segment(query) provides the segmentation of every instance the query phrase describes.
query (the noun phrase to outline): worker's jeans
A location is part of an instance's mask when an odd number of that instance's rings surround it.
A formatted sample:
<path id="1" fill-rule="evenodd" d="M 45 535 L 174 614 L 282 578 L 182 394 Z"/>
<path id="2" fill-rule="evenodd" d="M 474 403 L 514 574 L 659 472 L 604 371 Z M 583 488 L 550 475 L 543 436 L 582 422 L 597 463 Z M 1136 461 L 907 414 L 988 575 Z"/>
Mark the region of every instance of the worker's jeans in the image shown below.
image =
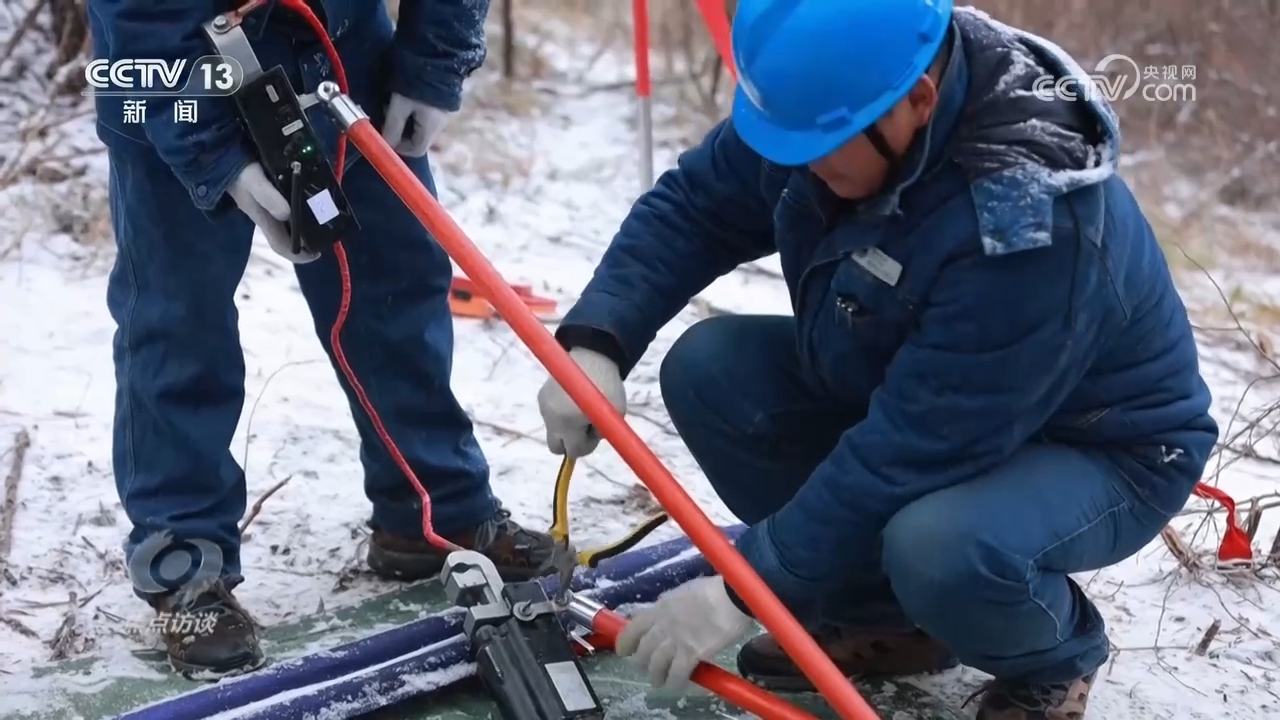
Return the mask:
<path id="1" fill-rule="evenodd" d="M 824 602 L 821 620 L 853 627 L 920 628 L 949 646 L 961 662 L 1002 678 L 1038 682 L 1066 681 L 1092 672 L 1106 660 L 1108 649 L 1102 616 L 1068 574 L 1102 568 L 1131 556 L 1157 535 L 1168 516 L 1146 504 L 1123 477 L 1104 461 L 1062 446 L 1030 445 L 993 473 L 926 497 L 900 510 L 883 531 L 881 548 L 831 548 L 850 557 L 849 586 Z M 662 394 L 676 428 L 727 507 L 748 525 L 759 522 L 784 504 L 858 418 L 807 388 L 797 355 L 794 322 L 790 317 L 728 316 L 707 320 L 688 330 L 669 351 L 661 371 Z"/>
<path id="2" fill-rule="evenodd" d="M 119 495 L 133 528 L 125 549 L 131 556 L 143 539 L 169 530 L 176 538 L 211 540 L 222 551 L 222 574 L 232 584 L 240 580 L 238 523 L 246 509 L 245 477 L 229 447 L 244 405 L 246 369 L 237 327 L 236 289 L 250 255 L 253 226 L 235 207 L 213 220 L 193 206 L 185 189 L 149 145 L 118 139 L 110 150 L 110 196 L 118 254 L 109 284 L 108 305 L 118 327 L 114 347 L 117 388 L 114 440 L 114 469 Z M 446 535 L 474 527 L 493 514 L 497 504 L 489 489 L 487 464 L 474 438 L 471 423 L 450 389 L 453 331 L 447 293 L 453 270 L 446 255 L 365 160 L 349 167 L 343 184 L 361 228 L 346 238 L 354 294 L 341 340 L 347 359 L 398 446 L 430 494 L 436 531 Z M 392 532 L 421 537 L 421 501 L 386 449 L 342 378 L 360 438 L 365 492 L 373 504 L 373 523 Z M 341 280 L 333 252 L 295 270 L 320 342 L 332 360 L 329 333 L 341 300 Z M 426 159 L 405 159 L 419 178 L 433 189 Z M 146 555 L 162 548 L 155 542 L 144 546 Z M 296 491 L 308 493 L 305 481 Z"/>

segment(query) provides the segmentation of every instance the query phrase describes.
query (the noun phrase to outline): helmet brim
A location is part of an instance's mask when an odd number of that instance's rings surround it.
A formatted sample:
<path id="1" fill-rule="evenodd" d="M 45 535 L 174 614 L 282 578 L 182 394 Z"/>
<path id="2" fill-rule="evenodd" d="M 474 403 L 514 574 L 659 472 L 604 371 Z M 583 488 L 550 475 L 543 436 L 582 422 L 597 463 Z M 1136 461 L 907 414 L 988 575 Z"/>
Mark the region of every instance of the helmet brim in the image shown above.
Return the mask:
<path id="1" fill-rule="evenodd" d="M 735 91 L 732 115 L 735 130 L 748 146 L 767 160 L 782 166 L 804 166 L 833 152 L 857 136 L 893 107 L 906 93 L 884 96 L 876 104 L 865 108 L 834 130 L 824 131 L 820 129 L 796 130 L 780 127 L 768 119 L 750 100 L 739 86 Z"/>
<path id="2" fill-rule="evenodd" d="M 922 48 L 909 68 L 895 86 L 880 96 L 875 103 L 864 107 L 830 130 L 818 128 L 800 130 L 781 127 L 769 119 L 750 99 L 740 84 L 735 88 L 732 117 L 735 130 L 748 146 L 768 161 L 785 166 L 804 166 L 833 152 L 863 132 L 906 96 L 928 69 L 946 36 L 945 30 L 935 41 Z"/>

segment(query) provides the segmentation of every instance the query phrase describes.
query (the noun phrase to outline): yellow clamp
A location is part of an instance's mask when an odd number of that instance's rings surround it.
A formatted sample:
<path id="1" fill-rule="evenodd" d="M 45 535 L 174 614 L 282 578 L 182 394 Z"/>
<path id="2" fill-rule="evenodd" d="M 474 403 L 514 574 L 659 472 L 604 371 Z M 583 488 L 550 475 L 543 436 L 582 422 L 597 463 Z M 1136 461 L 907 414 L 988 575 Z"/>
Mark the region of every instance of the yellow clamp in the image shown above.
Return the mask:
<path id="1" fill-rule="evenodd" d="M 594 568 L 602 561 L 631 549 L 669 519 L 667 512 L 659 512 L 649 517 L 620 539 L 602 547 L 580 551 L 576 554 L 576 560 L 579 565 Z M 565 457 L 560 467 L 555 483 L 553 509 L 553 520 L 549 533 L 554 541 L 562 545 L 567 545 L 569 537 L 568 498 L 572 475 L 576 464 L 574 459 Z"/>

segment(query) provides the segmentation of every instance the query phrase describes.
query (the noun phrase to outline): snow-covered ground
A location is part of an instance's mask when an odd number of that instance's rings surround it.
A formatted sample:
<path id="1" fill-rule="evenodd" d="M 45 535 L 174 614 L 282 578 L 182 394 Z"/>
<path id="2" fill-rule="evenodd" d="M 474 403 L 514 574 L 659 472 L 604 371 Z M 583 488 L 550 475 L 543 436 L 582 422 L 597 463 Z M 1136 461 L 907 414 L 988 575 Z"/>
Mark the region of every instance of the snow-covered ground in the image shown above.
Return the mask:
<path id="1" fill-rule="evenodd" d="M 129 652 L 145 642 L 150 611 L 131 595 L 119 547 L 128 526 L 111 478 L 112 324 L 103 302 L 110 250 L 88 249 L 69 236 L 66 213 L 101 205 L 106 168 L 91 160 L 87 176 L 102 183 L 84 199 L 68 200 L 65 190 L 15 184 L 0 193 L 0 475 L 10 466 L 9 439 L 24 427 L 30 434 L 7 562 L 0 576 L 0 689 L 33 682 L 31 672 L 42 662 L 87 653 L 108 656 L 116 668 L 135 662 Z M 234 447 L 246 467 L 251 501 L 287 477 L 293 478 L 265 502 L 243 546 L 247 580 L 237 595 L 261 623 L 269 624 L 369 597 L 388 588 L 360 572 L 366 508 L 349 411 L 320 348 L 290 269 L 260 243 L 240 289 L 241 332 L 248 368 L 248 401 Z M 487 74 L 475 82 L 489 86 L 442 139 L 442 202 L 506 276 L 568 306 L 582 287 L 639 188 L 632 101 L 627 90 L 608 87 L 626 76 L 625 66 L 597 59 L 585 75 L 523 89 L 519 103 L 497 91 Z M 1229 576 L 1209 568 L 1193 578 L 1158 540 L 1131 561 L 1080 579 L 1106 614 L 1116 651 L 1094 693 L 1090 718 L 1280 718 L 1280 586 L 1272 569 L 1257 576 Z M 550 523 L 550 485 L 558 463 L 543 447 L 534 394 L 546 375 L 505 324 L 459 319 L 453 386 L 472 415 L 492 466 L 494 487 L 519 518 L 538 527 Z M 716 521 L 731 522 L 669 425 L 656 384 L 657 362 L 680 331 L 711 311 L 787 313 L 789 304 L 774 264 L 766 262 L 720 280 L 663 331 L 629 382 L 630 422 Z M 631 471 L 606 447 L 582 463 L 571 508 L 576 532 L 588 543 L 614 538 L 649 509 Z M 1204 354 L 1226 436 L 1247 376 L 1277 373 L 1215 343 Z M 1240 500 L 1278 491 L 1276 464 L 1248 460 L 1223 469 L 1217 483 Z M 979 673 L 961 670 L 921 682 L 958 702 L 983 679 Z M 659 103 L 659 168 L 668 167 L 688 131 L 665 116 Z M 1198 551 L 1212 550 L 1223 525 L 1220 514 L 1197 535 L 1182 533 Z M 1188 271 L 1188 296 L 1196 305 L 1213 303 L 1211 288 Z M 1264 514 L 1255 549 L 1268 550 L 1280 517 Z M 1204 654 L 1191 651 L 1215 620 L 1222 626 Z M 1197 528 L 1206 517 L 1198 500 L 1179 526 Z M 1250 403 L 1276 400 L 1274 383 L 1251 390 Z M 560 67 L 583 70 L 583 55 L 550 59 Z M 72 135 L 91 133 L 90 119 L 80 119 L 63 128 Z M 1257 452 L 1275 458 L 1275 438 L 1259 443 Z"/>

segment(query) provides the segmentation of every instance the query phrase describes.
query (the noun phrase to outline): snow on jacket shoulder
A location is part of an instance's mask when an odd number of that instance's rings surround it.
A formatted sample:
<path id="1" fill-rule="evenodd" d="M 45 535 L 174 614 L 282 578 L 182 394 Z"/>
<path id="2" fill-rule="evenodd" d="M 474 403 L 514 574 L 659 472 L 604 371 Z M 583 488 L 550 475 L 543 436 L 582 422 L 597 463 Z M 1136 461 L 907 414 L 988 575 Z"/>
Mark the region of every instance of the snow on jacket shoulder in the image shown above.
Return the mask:
<path id="1" fill-rule="evenodd" d="M 222 198 L 227 187 L 252 158 L 229 99 L 205 98 L 199 101 L 196 122 L 176 119 L 173 108 L 176 97 L 147 96 L 144 123 L 125 123 L 121 107 L 128 97 L 98 97 L 99 134 L 107 144 L 123 139 L 152 145 L 190 192 L 196 207 L 211 211 Z M 454 111 L 460 106 L 463 81 L 485 60 L 484 24 L 490 0 L 403 0 L 391 50 L 390 89 L 443 110 Z M 215 54 L 211 45 L 200 26 L 231 5 L 214 0 L 88 0 L 88 13 L 95 58 L 187 60 L 186 74 L 201 56 Z M 285 60 L 287 70 L 295 71 L 302 58 L 287 58 L 291 38 L 304 39 L 311 34 L 289 10 L 275 3 L 250 15 L 244 28 L 259 52 L 267 51 L 262 63 L 266 68 Z M 385 4 L 376 0 L 308 0 L 320 13 L 335 41 L 348 33 L 368 31 L 387 21 Z M 373 67 L 384 49 L 371 42 L 351 62 Z M 352 83 L 375 85 L 375 78 L 360 77 L 348 67 Z M 280 34 L 287 24 L 293 37 Z"/>
<path id="2" fill-rule="evenodd" d="M 1184 499 L 1201 473 L 1217 434 L 1190 324 L 1158 244 L 1135 199 L 1115 171 L 1121 141 L 1115 114 L 1103 103 L 1049 99 L 1033 90 L 1040 75 L 1073 75 L 1090 83 L 1077 64 L 1049 42 L 1002 25 L 975 11 L 957 10 L 955 37 L 934 120 L 904 162 L 903 180 L 877 198 L 850 207 L 803 169 L 774 167 L 746 148 L 726 122 L 683 158 L 633 209 L 561 331 L 562 341 L 589 328 L 614 338 L 626 368 L 635 363 L 658 330 L 697 292 L 740 262 L 777 250 L 791 293 L 803 366 L 815 389 L 867 410 L 787 506 L 743 535 L 738 546 L 784 601 L 801 612 L 839 580 L 848 548 L 870 548 L 892 515 L 919 497 L 989 472 L 1030 441 L 1048 441 L 1092 448 L 1111 457 L 1133 481 Z"/>

